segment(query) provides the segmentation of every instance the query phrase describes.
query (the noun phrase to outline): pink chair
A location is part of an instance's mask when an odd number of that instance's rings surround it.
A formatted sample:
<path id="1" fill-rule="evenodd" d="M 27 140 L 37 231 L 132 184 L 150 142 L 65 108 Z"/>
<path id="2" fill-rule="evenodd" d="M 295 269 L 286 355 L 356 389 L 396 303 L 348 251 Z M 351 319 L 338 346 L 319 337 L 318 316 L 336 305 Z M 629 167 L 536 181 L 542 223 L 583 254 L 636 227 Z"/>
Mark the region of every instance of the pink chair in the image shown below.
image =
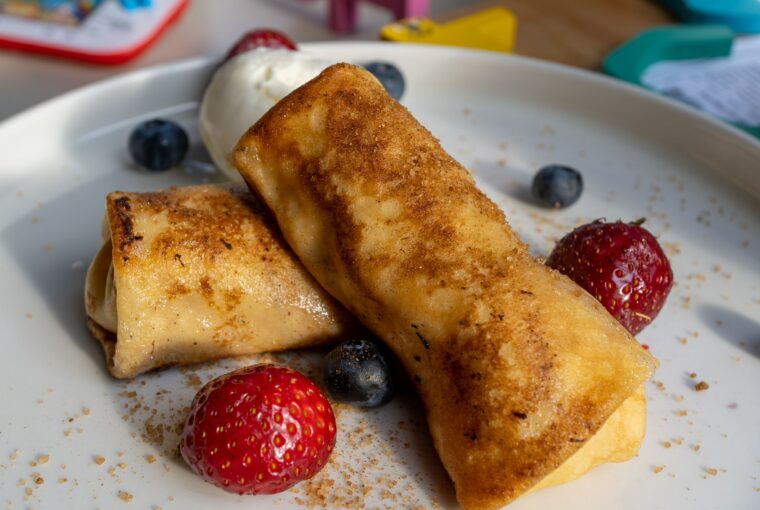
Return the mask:
<path id="1" fill-rule="evenodd" d="M 329 11 L 329 24 L 331 29 L 337 32 L 344 33 L 354 31 L 357 19 L 357 5 L 359 0 L 330 0 Z M 368 0 L 375 4 L 382 6 L 393 11 L 396 20 L 409 17 L 422 17 L 427 15 L 429 6 L 429 0 Z"/>

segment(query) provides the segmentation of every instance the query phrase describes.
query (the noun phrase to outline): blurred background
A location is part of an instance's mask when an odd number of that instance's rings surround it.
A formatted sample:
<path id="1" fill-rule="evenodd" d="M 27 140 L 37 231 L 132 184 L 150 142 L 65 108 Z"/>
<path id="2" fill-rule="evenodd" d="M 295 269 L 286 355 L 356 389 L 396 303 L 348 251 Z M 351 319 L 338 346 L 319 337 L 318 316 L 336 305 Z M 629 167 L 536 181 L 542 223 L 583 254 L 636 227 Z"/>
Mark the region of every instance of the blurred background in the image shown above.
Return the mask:
<path id="1" fill-rule="evenodd" d="M 0 50 L 0 120 L 56 95 L 94 81 L 135 69 L 194 56 L 223 54 L 241 33 L 252 28 L 269 27 L 280 29 L 297 42 L 337 40 L 378 40 L 380 28 L 394 20 L 394 13 L 384 6 L 368 1 L 358 1 L 355 27 L 349 32 L 336 32 L 329 27 L 329 0 L 192 0 L 175 20 L 141 54 L 119 65 L 100 65 L 8 49 Z M 479 2 L 464 0 L 431 0 L 425 4 L 428 18 L 442 23 L 496 5 L 510 9 L 519 20 L 513 52 L 587 68 L 599 68 L 603 56 L 618 44 L 645 28 L 671 21 L 670 17 L 663 8 L 648 0 L 589 0 L 570 2 L 563 0 L 506 0 Z M 6 11 L 28 11 L 27 0 L 2 0 Z M 61 19 L 35 22 L 45 27 L 47 37 L 56 30 L 63 30 Z M 129 13 L 134 17 L 139 5 Z M 119 29 L 118 24 L 105 32 Z"/>

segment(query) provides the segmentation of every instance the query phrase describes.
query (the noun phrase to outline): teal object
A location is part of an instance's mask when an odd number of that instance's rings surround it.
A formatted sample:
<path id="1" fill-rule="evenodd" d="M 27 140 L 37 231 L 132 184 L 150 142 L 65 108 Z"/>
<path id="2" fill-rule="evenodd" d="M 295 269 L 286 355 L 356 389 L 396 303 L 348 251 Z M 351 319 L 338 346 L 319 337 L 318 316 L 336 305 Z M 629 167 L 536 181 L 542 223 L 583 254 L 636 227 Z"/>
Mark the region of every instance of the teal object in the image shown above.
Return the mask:
<path id="1" fill-rule="evenodd" d="M 728 26 L 736 33 L 760 33 L 760 1 L 756 0 L 657 0 L 663 5 L 670 10 L 683 21 L 701 23 L 720 23 Z"/>
<path id="2" fill-rule="evenodd" d="M 728 27 L 721 25 L 676 25 L 656 28 L 644 31 L 609 54 L 603 61 L 603 69 L 607 74 L 641 86 L 640 78 L 647 67 L 656 62 L 666 60 L 679 60 L 720 57 L 730 55 L 734 34 Z"/>
<path id="3" fill-rule="evenodd" d="M 644 71 L 651 65 L 659 61 L 724 57 L 730 55 L 735 33 L 726 25 L 675 25 L 646 30 L 616 49 L 606 56 L 603 62 L 603 71 L 609 75 L 640 86 L 644 86 L 641 80 Z M 752 126 L 730 123 L 754 136 L 760 139 L 760 126 Z M 754 0 L 759 6 L 760 0 Z"/>

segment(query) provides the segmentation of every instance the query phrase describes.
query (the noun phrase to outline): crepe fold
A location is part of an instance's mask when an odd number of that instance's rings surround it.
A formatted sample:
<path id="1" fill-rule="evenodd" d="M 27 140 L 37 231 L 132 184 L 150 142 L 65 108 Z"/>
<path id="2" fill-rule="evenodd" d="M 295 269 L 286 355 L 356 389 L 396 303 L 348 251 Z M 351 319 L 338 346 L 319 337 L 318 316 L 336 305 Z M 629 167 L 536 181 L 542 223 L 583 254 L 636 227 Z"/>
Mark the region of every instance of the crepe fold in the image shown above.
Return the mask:
<path id="1" fill-rule="evenodd" d="M 282 238 L 272 218 L 242 184 L 237 186 L 206 185 L 172 189 L 154 193 L 113 192 L 107 196 L 102 247 L 88 270 L 85 289 L 85 304 L 90 330 L 103 346 L 109 371 L 117 378 L 129 378 L 149 370 L 168 365 L 196 363 L 224 357 L 311 346 L 338 340 L 354 331 L 356 323 L 347 311 L 328 295 L 304 269 Z"/>
<path id="2" fill-rule="evenodd" d="M 602 461 L 627 459 L 637 451 L 644 430 L 643 384 L 656 367 L 651 355 L 592 297 L 566 277 L 533 259 L 524 243 L 511 231 L 502 211 L 477 188 L 471 176 L 367 71 L 342 63 L 332 67 L 279 102 L 242 137 L 234 153 L 235 164 L 251 187 L 272 210 L 286 239 L 312 276 L 391 347 L 420 391 L 435 447 L 454 483 L 459 502 L 465 509 L 490 509 L 503 506 L 530 489 L 571 479 Z"/>

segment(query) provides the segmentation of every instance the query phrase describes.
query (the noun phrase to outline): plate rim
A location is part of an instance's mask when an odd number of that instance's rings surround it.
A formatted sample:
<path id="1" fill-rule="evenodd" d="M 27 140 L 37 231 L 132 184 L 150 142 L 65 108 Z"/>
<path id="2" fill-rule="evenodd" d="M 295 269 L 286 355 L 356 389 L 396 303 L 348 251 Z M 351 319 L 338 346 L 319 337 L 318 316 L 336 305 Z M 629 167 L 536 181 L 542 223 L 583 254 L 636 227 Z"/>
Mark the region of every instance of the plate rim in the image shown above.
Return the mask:
<path id="1" fill-rule="evenodd" d="M 701 123 L 717 129 L 734 140 L 755 151 L 760 151 L 760 140 L 722 120 L 644 88 L 635 86 L 600 73 L 563 64 L 526 56 L 460 47 L 426 44 L 406 44 L 378 41 L 328 41 L 300 43 L 300 48 L 312 52 L 318 52 L 320 48 L 329 48 L 334 51 L 343 47 L 348 48 L 352 51 L 363 50 L 369 55 L 373 54 L 371 50 L 376 47 L 381 47 L 385 50 L 394 47 L 397 51 L 425 53 L 489 60 L 502 60 L 513 65 L 525 66 L 559 75 L 569 76 L 621 92 L 626 95 L 643 99 L 664 112 L 677 112 Z M 68 91 L 46 100 L 0 121 L 0 137 L 20 123 L 44 110 L 53 108 L 68 101 L 119 85 L 126 82 L 205 67 L 221 61 L 222 54 L 210 54 L 157 64 L 115 75 Z"/>

